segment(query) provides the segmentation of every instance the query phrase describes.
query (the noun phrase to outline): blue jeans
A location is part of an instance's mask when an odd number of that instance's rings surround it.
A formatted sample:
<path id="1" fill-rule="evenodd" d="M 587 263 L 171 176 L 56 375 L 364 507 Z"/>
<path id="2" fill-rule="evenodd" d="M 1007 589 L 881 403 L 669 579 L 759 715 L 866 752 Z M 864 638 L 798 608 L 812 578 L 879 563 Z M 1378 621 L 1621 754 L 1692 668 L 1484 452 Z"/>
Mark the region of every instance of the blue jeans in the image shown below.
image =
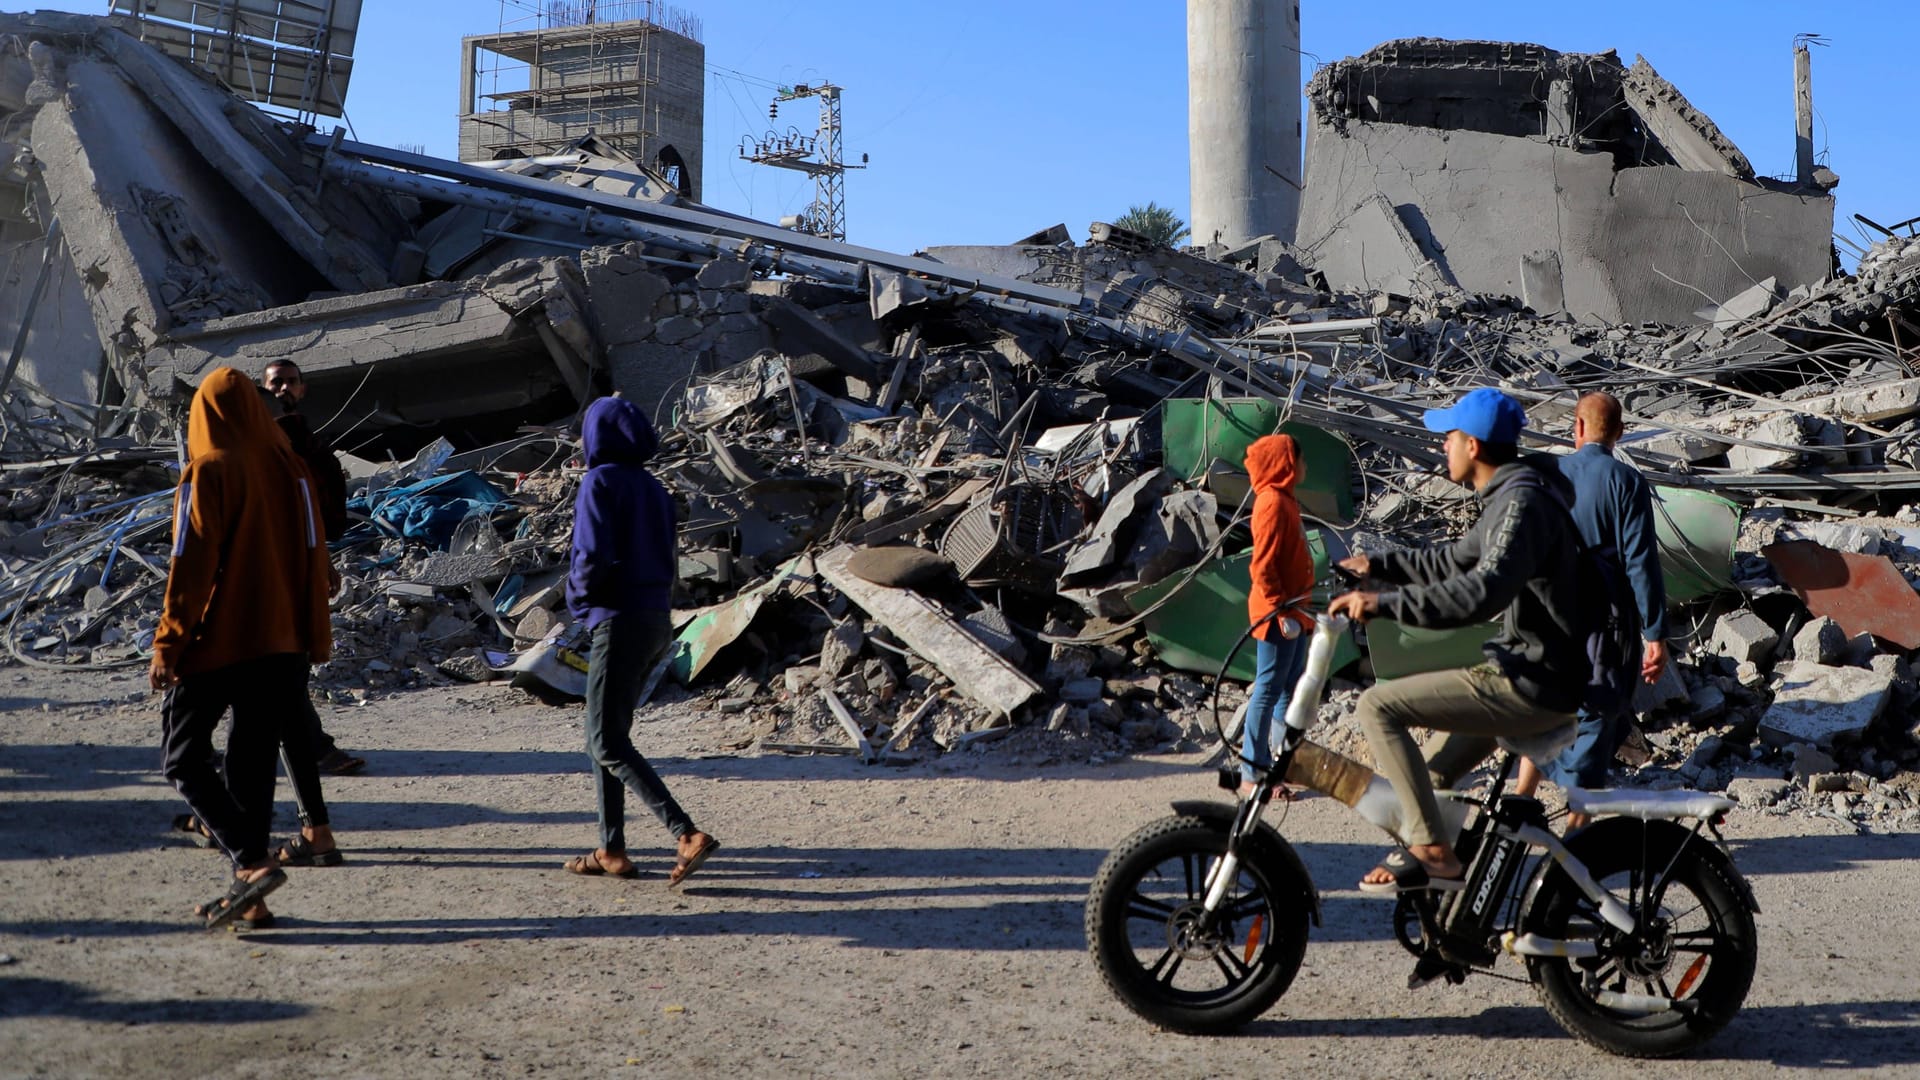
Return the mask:
<path id="1" fill-rule="evenodd" d="M 1242 778 L 1251 781 L 1254 777 L 1254 765 L 1264 769 L 1272 765 L 1272 737 L 1284 723 L 1284 716 L 1306 662 L 1309 638 L 1306 632 L 1291 640 L 1282 638 L 1276 623 L 1267 631 L 1275 640 L 1256 639 L 1256 675 L 1251 688 L 1243 732 L 1242 756 L 1255 764 L 1242 763 Z"/>
<path id="2" fill-rule="evenodd" d="M 1580 713 L 1575 741 L 1542 773 L 1560 787 L 1578 786 L 1587 789 L 1600 788 L 1607 786 L 1609 768 L 1628 731 L 1626 715 L 1596 716 L 1584 710 Z"/>

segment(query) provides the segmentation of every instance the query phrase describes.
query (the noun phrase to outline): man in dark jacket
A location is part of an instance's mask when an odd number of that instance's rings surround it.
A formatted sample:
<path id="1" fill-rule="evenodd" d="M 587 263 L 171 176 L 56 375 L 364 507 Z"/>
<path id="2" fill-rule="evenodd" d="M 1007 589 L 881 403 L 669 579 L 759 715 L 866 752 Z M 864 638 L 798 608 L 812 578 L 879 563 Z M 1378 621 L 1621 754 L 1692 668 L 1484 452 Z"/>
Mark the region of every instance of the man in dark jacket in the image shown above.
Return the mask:
<path id="1" fill-rule="evenodd" d="M 1657 681 L 1668 663 L 1666 604 L 1651 490 L 1644 477 L 1630 464 L 1615 457 L 1612 449 L 1624 432 L 1622 407 L 1617 399 L 1601 391 L 1582 395 L 1575 408 L 1574 452 L 1554 459 L 1574 490 L 1572 514 L 1582 538 L 1589 547 L 1610 547 L 1618 553 L 1636 601 L 1644 645 L 1640 677 L 1649 684 Z M 1576 740 L 1545 773 L 1561 786 L 1604 787 L 1608 768 L 1630 727 L 1627 711 L 1609 715 L 1582 714 Z M 1541 777 L 1541 771 L 1524 758 L 1512 793 L 1530 796 Z M 1569 829 L 1585 825 L 1584 815 L 1569 815 Z"/>
<path id="2" fill-rule="evenodd" d="M 669 493 L 644 466 L 658 447 L 657 437 L 644 412 L 618 396 L 594 401 L 581 422 L 586 468 L 576 500 L 566 597 L 569 613 L 591 631 L 585 724 L 587 747 L 596 778 L 601 846 L 564 864 L 574 874 L 634 877 L 639 873 L 627 855 L 624 831 L 624 792 L 630 788 L 676 837 L 677 859 L 668 881 L 671 888 L 696 871 L 719 844 L 697 827 L 630 740 L 632 719 L 644 681 L 671 644 L 670 597 L 677 570 L 676 511 Z"/>
<path id="3" fill-rule="evenodd" d="M 307 389 L 302 372 L 292 360 L 279 359 L 269 363 L 263 373 L 263 387 L 280 402 L 284 413 L 275 420 L 297 455 L 305 462 L 316 483 L 315 494 L 327 538 L 336 541 L 349 526 L 346 505 L 346 476 L 330 446 L 311 430 L 305 417 L 298 411 Z M 351 775 L 364 769 L 367 760 L 341 750 L 326 731 L 309 700 L 310 740 L 318 756 L 316 763 L 321 772 L 339 776 Z"/>
<path id="4" fill-rule="evenodd" d="M 1401 838 L 1407 850 L 1392 853 L 1360 882 L 1362 891 L 1387 894 L 1423 888 L 1459 889 L 1464 871 L 1442 824 L 1434 787 L 1451 785 L 1494 750 L 1496 737 L 1537 735 L 1573 725 L 1587 683 L 1584 637 L 1578 616 L 1577 539 L 1572 521 L 1555 497 L 1570 501 L 1572 491 L 1548 455 L 1519 456 L 1517 444 L 1526 416 L 1517 402 L 1491 387 L 1467 393 L 1452 409 L 1427 411 L 1423 420 L 1428 429 L 1445 433 L 1449 478 L 1474 488 L 1483 512 L 1467 534 L 1449 547 L 1353 556 L 1341 565 L 1387 589 L 1364 588 L 1335 598 L 1328 611 L 1361 620 L 1381 615 L 1411 626 L 1441 628 L 1470 625 L 1504 614 L 1502 630 L 1484 646 L 1488 661 L 1470 668 L 1411 675 L 1370 689 L 1358 701 L 1358 715 L 1379 770 L 1392 784 L 1401 802 Z M 1447 733 L 1428 762 L 1408 729 L 1419 726 Z"/>

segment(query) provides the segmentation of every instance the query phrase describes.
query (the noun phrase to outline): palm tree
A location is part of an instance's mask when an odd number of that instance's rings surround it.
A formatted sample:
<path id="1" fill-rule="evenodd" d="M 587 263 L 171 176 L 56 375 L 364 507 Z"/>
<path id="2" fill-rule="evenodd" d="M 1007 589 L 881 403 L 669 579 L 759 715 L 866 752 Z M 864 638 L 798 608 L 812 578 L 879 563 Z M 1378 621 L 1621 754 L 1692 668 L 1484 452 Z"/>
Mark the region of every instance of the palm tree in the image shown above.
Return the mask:
<path id="1" fill-rule="evenodd" d="M 1143 235 L 1162 246 L 1173 247 L 1189 237 L 1190 231 L 1186 223 L 1169 208 L 1160 206 L 1151 200 L 1144 205 L 1131 205 L 1127 212 L 1113 222 L 1115 226 Z"/>

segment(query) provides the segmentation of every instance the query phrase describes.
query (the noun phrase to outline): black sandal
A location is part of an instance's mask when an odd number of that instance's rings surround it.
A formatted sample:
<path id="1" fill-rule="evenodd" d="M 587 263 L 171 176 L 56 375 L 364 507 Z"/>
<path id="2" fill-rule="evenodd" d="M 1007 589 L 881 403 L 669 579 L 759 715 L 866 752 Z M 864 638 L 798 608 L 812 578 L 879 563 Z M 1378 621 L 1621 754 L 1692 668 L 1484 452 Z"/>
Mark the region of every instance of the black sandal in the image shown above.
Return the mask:
<path id="1" fill-rule="evenodd" d="M 192 813 L 176 815 L 172 820 L 171 826 L 173 831 L 187 834 L 194 844 L 202 848 L 210 848 L 214 846 L 214 840 L 204 825 Z"/>
<path id="2" fill-rule="evenodd" d="M 340 865 L 344 858 L 337 846 L 324 852 L 315 850 L 311 842 L 302 835 L 295 835 L 281 845 L 276 856 L 280 866 L 328 867 Z"/>
<path id="3" fill-rule="evenodd" d="M 1465 888 L 1464 870 L 1461 877 L 1434 877 L 1423 863 L 1404 849 L 1396 849 L 1383 858 L 1375 869 L 1383 870 L 1392 875 L 1392 881 L 1381 883 L 1360 882 L 1358 888 L 1364 893 L 1383 896 L 1396 896 L 1403 893 L 1427 890 L 1442 892 L 1459 891 Z"/>
<path id="4" fill-rule="evenodd" d="M 239 918 L 242 911 L 263 899 L 289 880 L 283 870 L 276 868 L 252 882 L 235 877 L 225 894 L 195 908 L 194 913 L 205 920 L 205 929 L 212 930 L 223 927 Z M 254 920 L 256 926 L 263 920 Z"/>

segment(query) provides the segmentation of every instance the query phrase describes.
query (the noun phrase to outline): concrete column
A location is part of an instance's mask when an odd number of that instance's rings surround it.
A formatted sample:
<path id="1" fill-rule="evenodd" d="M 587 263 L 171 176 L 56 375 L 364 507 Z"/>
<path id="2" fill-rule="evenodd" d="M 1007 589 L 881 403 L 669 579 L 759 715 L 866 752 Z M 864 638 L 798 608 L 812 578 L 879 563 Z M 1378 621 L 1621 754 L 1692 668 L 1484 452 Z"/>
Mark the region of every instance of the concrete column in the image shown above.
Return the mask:
<path id="1" fill-rule="evenodd" d="M 1216 241 L 1231 244 L 1265 234 L 1292 241 L 1299 213 L 1302 105 L 1299 8 L 1295 0 L 1187 0 L 1187 32 L 1189 72 L 1190 204 L 1192 243 L 1204 244 Z"/>
<path id="2" fill-rule="evenodd" d="M 1802 185 L 1811 184 L 1815 167 L 1813 136 L 1813 111 L 1810 66 L 1810 50 L 1804 43 L 1795 47 L 1796 164 L 1796 179 Z"/>

